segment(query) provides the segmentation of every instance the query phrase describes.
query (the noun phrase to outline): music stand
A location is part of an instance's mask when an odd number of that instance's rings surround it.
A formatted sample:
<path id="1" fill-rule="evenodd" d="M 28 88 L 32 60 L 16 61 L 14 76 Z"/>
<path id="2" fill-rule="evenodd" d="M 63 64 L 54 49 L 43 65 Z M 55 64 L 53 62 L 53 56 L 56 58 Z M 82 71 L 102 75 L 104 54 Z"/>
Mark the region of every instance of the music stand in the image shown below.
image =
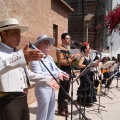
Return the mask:
<path id="1" fill-rule="evenodd" d="M 115 69 L 116 67 L 117 69 L 118 65 L 116 62 L 110 69 L 110 71 L 114 71 Z"/>
<path id="2" fill-rule="evenodd" d="M 77 77 L 76 76 L 73 70 L 69 60 L 68 58 L 69 58 L 71 57 L 66 54 L 68 53 L 64 53 L 65 57 L 66 61 L 67 60 L 68 64 L 70 67 L 71 73 L 71 77 L 70 75 L 71 80 L 69 81 L 73 81 L 73 78 Z M 73 82 L 71 85 L 71 98 L 73 101 Z M 65 101 L 66 103 L 66 109 L 68 113 L 68 104 L 69 100 L 66 99 Z M 71 120 L 72 120 L 72 116 L 73 108 L 73 104 L 71 104 Z M 78 80 L 76 80 L 77 84 L 79 84 Z M 67 120 L 67 116 L 64 118 Z"/>
<path id="3" fill-rule="evenodd" d="M 109 81 L 112 82 L 112 79 L 114 78 L 114 76 L 118 74 L 118 71 L 116 72 L 108 78 L 108 83 Z M 111 92 L 114 96 L 117 96 L 111 91 Z M 110 90 L 109 85 L 108 85 L 108 91 Z M 110 80 L 111 80 L 111 81 Z"/>
<path id="4" fill-rule="evenodd" d="M 108 78 L 107 83 L 107 85 L 106 85 L 108 89 L 109 92 L 110 86 L 111 85 L 113 78 L 114 80 L 114 76 L 119 72 L 117 70 L 114 74 L 115 67 L 116 68 L 119 66 L 117 65 L 119 64 L 115 63 L 109 68 L 111 69 L 109 69 L 111 74 L 109 75 L 112 75 Z M 114 96 L 116 96 L 115 93 Z M 112 94 L 112 91 L 111 92 Z"/>
<path id="5" fill-rule="evenodd" d="M 95 111 L 96 112 L 96 110 L 98 111 L 98 113 L 100 113 L 100 111 L 106 111 L 107 112 L 107 111 L 99 108 L 102 107 L 105 108 L 106 107 L 100 104 L 100 92 L 99 91 L 98 98 L 99 98 L 99 103 L 97 104 L 97 103 L 92 103 L 98 105 L 98 109 L 90 110 L 89 111 Z M 101 77 L 99 77 L 99 86 L 100 86 L 100 91 L 101 91 Z M 99 69 L 96 71 L 96 74 Z M 95 79 L 95 76 L 94 76 L 94 79 Z M 97 61 L 94 61 L 97 62 Z M 88 111 L 87 111 L 88 112 Z"/>
<path id="6" fill-rule="evenodd" d="M 119 64 L 117 63 L 115 64 L 114 64 L 110 70 L 115 70 L 115 68 L 118 68 L 118 69 L 109 79 L 113 78 L 116 74 L 117 77 L 117 81 L 116 90 L 117 88 L 119 92 L 120 90 L 118 84 L 119 76 Z"/>
<path id="7" fill-rule="evenodd" d="M 79 76 L 73 81 L 70 82 L 72 83 L 76 81 L 76 80 L 82 76 L 88 71 L 92 68 L 90 67 L 92 67 L 99 61 L 97 60 L 93 62 L 92 62 L 89 64 L 88 65 L 80 74 L 81 75 L 77 75 Z M 84 107 L 84 114 L 85 112 L 85 105 Z M 81 110 L 81 106 L 80 104 L 80 108 Z M 85 95 L 86 96 L 86 92 Z M 91 85 L 91 82 L 90 83 Z M 85 85 L 85 87 L 86 87 L 86 86 Z M 85 98 L 86 98 L 87 97 L 85 97 Z M 85 101 L 84 100 L 84 102 L 85 102 Z"/>
<path id="8" fill-rule="evenodd" d="M 77 81 L 77 79 L 84 75 L 91 67 L 95 67 L 94 66 L 97 62 L 99 60 L 95 60 L 97 61 L 92 62 L 79 74 L 76 79 L 70 82 L 71 83 L 75 83 L 73 82 Z"/>
<path id="9" fill-rule="evenodd" d="M 99 101 L 99 103 L 96 105 L 98 105 L 98 109 L 96 109 L 87 111 L 87 112 L 91 111 L 95 111 L 96 113 L 96 110 L 99 112 L 97 113 L 102 113 L 99 111 L 104 111 L 108 112 L 105 110 L 99 108 L 101 107 L 105 108 L 105 106 L 103 106 L 100 104 L 100 96 L 101 96 L 99 91 L 98 97 Z M 101 92 L 101 80 L 99 81 L 100 85 L 100 90 Z"/>
<path id="10" fill-rule="evenodd" d="M 116 62 L 114 61 L 109 61 L 105 63 L 101 68 L 105 69 L 109 69 L 110 66 L 114 63 Z M 109 97 L 106 93 L 106 85 L 105 87 L 105 91 L 103 92 L 103 96 L 105 96 L 111 99 L 112 100 L 114 98 Z M 108 77 L 108 79 L 109 79 L 109 78 Z"/>
<path id="11" fill-rule="evenodd" d="M 120 88 L 118 85 L 118 82 L 120 74 L 119 69 L 119 63 L 118 66 L 118 70 L 117 79 L 116 90 L 117 88 L 119 92 L 120 91 L 119 87 Z"/>

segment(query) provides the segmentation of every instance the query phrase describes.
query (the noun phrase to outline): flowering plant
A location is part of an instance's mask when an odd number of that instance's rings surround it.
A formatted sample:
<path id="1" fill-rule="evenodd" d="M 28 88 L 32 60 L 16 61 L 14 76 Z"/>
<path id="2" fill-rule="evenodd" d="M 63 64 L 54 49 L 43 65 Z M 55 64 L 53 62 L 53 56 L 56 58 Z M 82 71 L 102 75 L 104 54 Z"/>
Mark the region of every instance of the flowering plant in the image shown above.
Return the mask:
<path id="1" fill-rule="evenodd" d="M 107 14 L 105 18 L 105 24 L 109 34 L 111 34 L 114 29 L 114 32 L 119 32 L 120 34 L 120 4 L 116 4 L 118 5 L 111 11 L 109 11 L 111 12 Z"/>

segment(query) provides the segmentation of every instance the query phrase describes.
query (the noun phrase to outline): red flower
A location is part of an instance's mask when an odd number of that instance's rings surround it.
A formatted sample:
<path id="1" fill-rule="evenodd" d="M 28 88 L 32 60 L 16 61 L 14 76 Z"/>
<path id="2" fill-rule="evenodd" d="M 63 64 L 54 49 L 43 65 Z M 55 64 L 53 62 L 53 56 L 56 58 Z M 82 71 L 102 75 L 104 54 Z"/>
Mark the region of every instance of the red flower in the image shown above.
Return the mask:
<path id="1" fill-rule="evenodd" d="M 88 42 L 84 42 L 84 45 L 87 46 L 89 45 Z"/>
<path id="2" fill-rule="evenodd" d="M 120 22 L 120 4 L 118 4 L 114 10 L 113 8 L 112 12 L 111 10 L 107 16 L 106 14 L 105 20 L 105 24 L 107 29 L 109 33 L 112 33 L 113 29 L 114 31 L 118 30 L 119 31 L 120 30 L 118 25 Z"/>

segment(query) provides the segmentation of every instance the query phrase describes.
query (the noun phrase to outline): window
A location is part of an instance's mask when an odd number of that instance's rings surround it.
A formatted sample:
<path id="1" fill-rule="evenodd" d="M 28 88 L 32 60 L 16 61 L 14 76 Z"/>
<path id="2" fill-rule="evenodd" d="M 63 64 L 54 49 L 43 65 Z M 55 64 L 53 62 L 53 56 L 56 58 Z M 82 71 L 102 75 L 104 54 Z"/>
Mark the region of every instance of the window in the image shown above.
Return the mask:
<path id="1" fill-rule="evenodd" d="M 57 46 L 58 36 L 58 26 L 54 24 L 53 25 L 53 37 L 55 40 L 54 46 Z"/>

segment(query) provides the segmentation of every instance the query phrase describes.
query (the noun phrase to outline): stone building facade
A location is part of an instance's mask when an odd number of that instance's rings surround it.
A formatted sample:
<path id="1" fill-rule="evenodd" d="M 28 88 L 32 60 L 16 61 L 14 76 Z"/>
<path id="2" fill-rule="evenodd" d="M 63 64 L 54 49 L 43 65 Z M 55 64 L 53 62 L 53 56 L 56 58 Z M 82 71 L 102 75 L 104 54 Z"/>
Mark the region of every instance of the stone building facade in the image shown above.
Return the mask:
<path id="1" fill-rule="evenodd" d="M 63 32 L 68 31 L 68 13 L 72 12 L 73 10 L 67 3 L 62 0 L 0 0 L 0 20 L 1 20 L 9 18 L 17 18 L 20 24 L 26 25 L 26 24 L 30 27 L 29 31 L 26 32 L 22 34 L 21 43 L 20 47 L 18 48 L 20 49 L 24 47 L 26 43 L 27 42 L 29 41 L 33 43 L 35 42 L 37 37 L 42 34 L 46 34 L 51 37 L 54 37 L 56 41 L 55 42 L 55 46 L 59 45 L 61 42 L 61 41 L 60 37 Z M 28 100 L 29 104 L 34 102 L 35 101 L 35 97 L 33 93 L 34 89 L 34 84 L 33 86 L 30 90 L 29 88 Z M 50 53 L 52 57 L 56 60 L 56 48 L 53 46 L 51 49 Z"/>
<path id="2" fill-rule="evenodd" d="M 30 27 L 29 31 L 26 32 L 22 34 L 22 36 L 20 48 L 24 48 L 23 47 L 27 41 L 29 41 L 33 43 L 35 42 L 37 37 L 42 34 L 47 34 L 47 35 L 52 37 L 55 36 L 56 40 L 56 45 L 60 44 L 61 43 L 60 36 L 64 31 L 68 31 L 68 13 L 72 12 L 73 10 L 67 3 L 62 0 L 4 0 L 0 0 L 0 20 L 8 18 L 16 18 L 19 20 L 20 24 L 26 24 Z M 55 48 L 52 48 L 51 53 L 53 54 L 51 54 L 56 60 L 55 53 Z"/>

